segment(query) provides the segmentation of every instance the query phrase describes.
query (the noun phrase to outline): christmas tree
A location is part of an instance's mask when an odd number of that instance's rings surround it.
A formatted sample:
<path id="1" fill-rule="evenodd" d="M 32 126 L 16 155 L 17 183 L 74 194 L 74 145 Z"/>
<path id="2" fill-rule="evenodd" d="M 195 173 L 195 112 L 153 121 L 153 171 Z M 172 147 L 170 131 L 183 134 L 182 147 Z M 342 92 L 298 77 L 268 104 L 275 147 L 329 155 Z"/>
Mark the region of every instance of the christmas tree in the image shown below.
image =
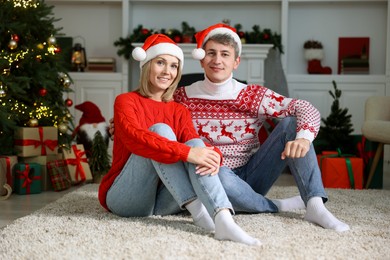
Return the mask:
<path id="1" fill-rule="evenodd" d="M 321 126 L 318 136 L 314 143 L 317 152 L 321 152 L 325 150 L 329 150 L 334 151 L 339 148 L 343 153 L 353 153 L 354 151 L 353 145 L 351 145 L 353 142 L 353 138 L 351 134 L 354 130 L 351 121 L 351 116 L 348 112 L 348 108 L 340 108 L 340 99 L 342 91 L 338 89 L 335 81 L 332 81 L 334 92 L 330 91 L 329 92 L 333 99 L 333 102 L 331 106 L 331 112 L 327 118 L 322 118 L 323 126 Z"/>
<path id="2" fill-rule="evenodd" d="M 59 131 L 58 142 L 59 147 L 68 146 L 71 141 L 70 127 L 73 127 L 72 117 L 67 107 L 72 106 L 72 101 L 68 98 L 64 101 L 64 93 L 70 92 L 71 79 L 68 75 L 61 48 L 57 44 L 55 36 L 62 29 L 54 27 L 53 23 L 59 20 L 53 17 L 52 6 L 48 6 L 41 0 L 0 0 L 0 124 L 0 155 L 13 154 L 13 133 L 17 127 L 52 126 L 57 127 Z"/>
<path id="3" fill-rule="evenodd" d="M 99 178 L 107 173 L 111 166 L 110 163 L 110 157 L 108 153 L 108 146 L 103 137 L 103 136 L 100 131 L 97 131 L 94 136 L 91 151 L 91 155 L 89 159 L 89 163 L 94 179 L 99 179 Z"/>

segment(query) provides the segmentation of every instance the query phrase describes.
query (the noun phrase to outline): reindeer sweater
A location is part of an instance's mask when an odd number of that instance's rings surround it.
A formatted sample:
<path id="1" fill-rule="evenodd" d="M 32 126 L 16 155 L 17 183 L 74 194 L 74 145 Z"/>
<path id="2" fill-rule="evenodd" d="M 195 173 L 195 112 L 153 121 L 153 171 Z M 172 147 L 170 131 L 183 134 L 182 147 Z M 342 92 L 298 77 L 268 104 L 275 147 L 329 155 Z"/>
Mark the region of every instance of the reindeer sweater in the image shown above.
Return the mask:
<path id="1" fill-rule="evenodd" d="M 214 146 L 218 147 L 222 153 L 224 158 L 223 164 L 233 169 L 245 165 L 253 154 L 257 151 L 260 146 L 258 135 L 260 129 L 267 118 L 282 118 L 294 115 L 297 119 L 297 134 L 296 138 L 303 138 L 313 141 L 317 134 L 320 126 L 320 113 L 313 105 L 306 101 L 284 97 L 267 88 L 257 85 L 246 85 L 239 82 L 232 78 L 232 77 L 225 82 L 217 84 L 211 82 L 207 78 L 203 81 L 198 81 L 189 86 L 180 88 L 175 93 L 174 97 L 176 101 L 184 105 L 191 113 L 193 123 L 202 139 Z"/>

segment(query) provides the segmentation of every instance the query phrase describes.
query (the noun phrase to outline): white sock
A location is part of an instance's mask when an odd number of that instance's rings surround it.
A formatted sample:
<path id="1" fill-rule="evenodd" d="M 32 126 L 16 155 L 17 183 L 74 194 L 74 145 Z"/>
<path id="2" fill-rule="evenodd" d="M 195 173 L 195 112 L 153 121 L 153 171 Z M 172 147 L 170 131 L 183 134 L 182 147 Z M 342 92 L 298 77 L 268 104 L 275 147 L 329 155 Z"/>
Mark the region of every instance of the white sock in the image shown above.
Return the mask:
<path id="1" fill-rule="evenodd" d="M 199 199 L 196 199 L 185 206 L 186 208 L 190 213 L 193 219 L 195 225 L 196 225 L 208 231 L 213 231 L 215 230 L 215 226 L 213 221 L 204 205 L 203 205 Z"/>
<path id="2" fill-rule="evenodd" d="M 302 196 L 296 196 L 292 197 L 284 199 L 275 199 L 271 201 L 278 207 L 279 212 L 283 212 L 296 210 L 301 209 L 305 209 L 305 205 L 301 197 Z"/>
<path id="3" fill-rule="evenodd" d="M 262 245 L 260 241 L 250 236 L 244 231 L 235 223 L 231 214 L 229 210 L 221 210 L 216 214 L 215 219 L 215 238 L 219 240 L 229 240 L 242 243 L 249 245 L 253 245 L 257 246 Z"/>
<path id="4" fill-rule="evenodd" d="M 349 230 L 350 228 L 347 224 L 342 222 L 332 215 L 325 206 L 321 197 L 313 197 L 308 201 L 307 206 L 307 210 L 305 216 L 305 220 L 319 225 L 326 229 L 332 229 L 336 231 L 341 232 Z"/>

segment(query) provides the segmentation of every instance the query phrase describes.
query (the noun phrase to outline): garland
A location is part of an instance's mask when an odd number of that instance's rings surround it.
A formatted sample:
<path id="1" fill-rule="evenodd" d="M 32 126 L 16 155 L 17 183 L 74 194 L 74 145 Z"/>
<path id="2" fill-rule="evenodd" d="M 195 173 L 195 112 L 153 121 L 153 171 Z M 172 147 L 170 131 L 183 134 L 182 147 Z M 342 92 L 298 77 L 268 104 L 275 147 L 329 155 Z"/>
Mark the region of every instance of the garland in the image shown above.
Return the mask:
<path id="1" fill-rule="evenodd" d="M 165 34 L 171 38 L 174 42 L 179 43 L 194 43 L 195 39 L 194 36 L 196 32 L 195 28 L 190 26 L 186 22 L 182 22 L 181 26 L 182 26 L 181 30 L 175 29 L 170 29 L 168 30 L 164 29 L 156 30 L 144 28 L 142 25 L 138 25 L 138 27 L 134 29 L 132 34 L 127 37 L 120 37 L 116 42 L 115 40 L 114 45 L 120 49 L 116 52 L 120 56 L 124 56 L 124 58 L 128 60 L 134 47 L 131 43 L 140 42 L 144 42 L 146 38 L 153 34 L 157 33 L 161 33 Z M 243 44 L 273 44 L 273 48 L 278 49 L 283 54 L 283 47 L 281 43 L 281 35 L 271 31 L 270 29 L 265 29 L 261 30 L 260 26 L 256 25 L 252 26 L 252 31 L 242 31 L 242 27 L 241 24 L 237 24 L 234 26 Z"/>

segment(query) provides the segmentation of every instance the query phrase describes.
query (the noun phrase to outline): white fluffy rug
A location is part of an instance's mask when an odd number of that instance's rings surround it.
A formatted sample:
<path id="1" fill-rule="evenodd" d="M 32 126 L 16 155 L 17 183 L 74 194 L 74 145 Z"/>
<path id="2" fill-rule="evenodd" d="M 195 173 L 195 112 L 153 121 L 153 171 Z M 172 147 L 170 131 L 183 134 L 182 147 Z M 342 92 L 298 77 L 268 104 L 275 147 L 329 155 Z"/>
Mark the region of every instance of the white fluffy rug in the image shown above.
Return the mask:
<path id="1" fill-rule="evenodd" d="M 352 229 L 344 234 L 327 230 L 303 220 L 304 211 L 275 214 L 240 214 L 235 216 L 235 220 L 246 231 L 263 242 L 262 247 L 252 247 L 232 242 L 215 240 L 212 235 L 193 225 L 190 216 L 185 214 L 176 216 L 140 218 L 122 218 L 112 215 L 101 208 L 97 199 L 97 184 L 91 184 L 82 187 L 32 214 L 17 220 L 0 231 L 0 260 L 11 259 L 390 259 L 390 190 L 363 190 L 359 191 L 328 189 L 330 200 L 326 205 L 337 217 L 349 224 Z M 267 196 L 271 198 L 282 198 L 298 194 L 297 187 L 287 187 L 275 186 Z"/>

